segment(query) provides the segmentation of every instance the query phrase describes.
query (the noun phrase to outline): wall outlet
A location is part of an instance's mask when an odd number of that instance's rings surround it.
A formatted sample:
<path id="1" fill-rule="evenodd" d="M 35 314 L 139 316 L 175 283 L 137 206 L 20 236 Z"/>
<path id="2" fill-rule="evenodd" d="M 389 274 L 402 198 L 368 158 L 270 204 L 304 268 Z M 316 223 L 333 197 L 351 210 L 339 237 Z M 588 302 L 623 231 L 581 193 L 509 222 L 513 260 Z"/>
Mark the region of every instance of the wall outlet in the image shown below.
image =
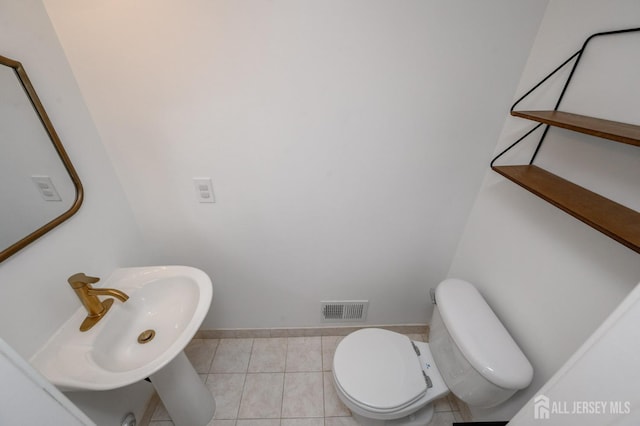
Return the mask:
<path id="1" fill-rule="evenodd" d="M 49 176 L 32 176 L 31 179 L 35 184 L 38 190 L 42 197 L 46 201 L 62 201 L 62 200 L 53 183 Z"/>
<path id="2" fill-rule="evenodd" d="M 204 178 L 193 178 L 193 180 L 196 192 L 196 196 L 197 200 L 201 203 L 215 203 L 215 198 L 213 190 L 211 178 L 206 177 Z"/>

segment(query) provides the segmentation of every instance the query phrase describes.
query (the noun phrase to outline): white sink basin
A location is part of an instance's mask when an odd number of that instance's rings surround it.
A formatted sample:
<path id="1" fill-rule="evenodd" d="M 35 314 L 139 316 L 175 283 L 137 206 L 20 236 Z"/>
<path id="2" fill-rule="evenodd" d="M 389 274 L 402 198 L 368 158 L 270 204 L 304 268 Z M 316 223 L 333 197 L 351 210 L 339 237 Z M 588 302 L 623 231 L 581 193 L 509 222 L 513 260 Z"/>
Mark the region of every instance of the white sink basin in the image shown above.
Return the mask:
<path id="1" fill-rule="evenodd" d="M 130 297 L 125 303 L 115 301 L 110 311 L 92 329 L 81 333 L 78 328 L 88 312 L 81 305 L 71 318 L 63 325 L 30 361 L 49 381 L 63 390 L 109 390 L 129 385 L 153 375 L 179 355 L 196 333 L 209 309 L 212 298 L 212 285 L 208 276 L 198 269 L 182 266 L 162 266 L 117 269 L 100 287 L 119 289 Z M 138 343 L 138 335 L 147 330 L 155 330 L 155 338 L 144 344 Z"/>

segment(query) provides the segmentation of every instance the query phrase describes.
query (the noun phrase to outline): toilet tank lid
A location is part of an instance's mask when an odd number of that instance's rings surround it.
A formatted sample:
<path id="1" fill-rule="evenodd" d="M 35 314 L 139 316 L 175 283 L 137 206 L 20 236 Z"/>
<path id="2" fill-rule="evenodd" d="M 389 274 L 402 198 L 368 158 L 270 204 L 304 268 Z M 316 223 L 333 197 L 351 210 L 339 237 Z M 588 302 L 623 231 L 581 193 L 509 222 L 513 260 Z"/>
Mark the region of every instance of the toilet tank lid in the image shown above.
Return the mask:
<path id="1" fill-rule="evenodd" d="M 436 288 L 436 303 L 444 324 L 455 343 L 472 366 L 489 381 L 503 388 L 510 389 L 523 389 L 529 385 L 533 376 L 533 369 L 530 363 L 501 322 L 476 288 L 468 282 L 458 279 L 446 279 Z"/>

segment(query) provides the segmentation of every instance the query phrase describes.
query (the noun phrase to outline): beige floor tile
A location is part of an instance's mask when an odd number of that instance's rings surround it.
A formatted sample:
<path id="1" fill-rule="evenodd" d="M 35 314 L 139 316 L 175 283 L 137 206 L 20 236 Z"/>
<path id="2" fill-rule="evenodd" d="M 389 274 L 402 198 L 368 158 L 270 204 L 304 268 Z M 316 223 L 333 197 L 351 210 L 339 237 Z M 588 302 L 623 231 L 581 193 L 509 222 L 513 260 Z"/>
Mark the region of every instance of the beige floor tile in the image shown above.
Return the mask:
<path id="1" fill-rule="evenodd" d="M 340 400 L 336 391 L 334 381 L 333 374 L 330 372 L 323 372 L 324 400 L 324 413 L 325 417 L 338 417 L 351 416 L 351 412 Z"/>
<path id="2" fill-rule="evenodd" d="M 424 335 L 422 334 L 407 334 L 407 337 L 413 341 L 424 342 Z"/>
<path id="3" fill-rule="evenodd" d="M 301 372 L 299 373 L 285 373 L 283 401 L 282 406 L 282 418 L 288 418 L 324 417 L 323 388 L 323 372 Z"/>
<path id="4" fill-rule="evenodd" d="M 323 371 L 331 371 L 333 364 L 333 359 L 335 352 L 337 346 L 344 337 L 345 336 L 322 336 L 322 357 Z"/>
<path id="5" fill-rule="evenodd" d="M 450 405 L 447 397 L 444 397 L 434 401 L 434 410 L 437 412 L 452 411 L 451 405 Z"/>
<path id="6" fill-rule="evenodd" d="M 236 425 L 237 426 L 280 426 L 280 419 L 238 419 Z"/>
<path id="7" fill-rule="evenodd" d="M 283 418 L 281 421 L 281 426 L 324 426 L 324 418 L 297 418 L 293 419 Z"/>
<path id="8" fill-rule="evenodd" d="M 331 371 L 334 353 L 343 336 L 316 336 L 316 337 L 262 338 L 194 339 L 184 351 L 198 373 L 209 371 L 206 375 L 200 374 L 215 397 L 217 407 L 214 419 L 206 426 L 360 426 L 351 416 L 349 409 L 341 402 L 336 392 Z M 451 397 L 436 400 L 434 417 L 429 426 L 444 426 L 464 419 Z M 169 426 L 173 424 L 163 404 L 159 403 L 152 416 L 150 426 Z M 424 340 L 424 335 L 408 334 L 412 340 Z"/>
<path id="9" fill-rule="evenodd" d="M 221 339 L 215 353 L 211 368 L 210 373 L 246 373 L 250 358 L 253 339 Z"/>
<path id="10" fill-rule="evenodd" d="M 207 425 L 208 426 L 235 426 L 236 422 L 236 420 L 222 420 L 213 418 Z"/>
<path id="11" fill-rule="evenodd" d="M 451 426 L 456 420 L 453 412 L 435 412 L 432 420 L 429 424 L 429 426 Z"/>
<path id="12" fill-rule="evenodd" d="M 216 404 L 216 410 L 214 415 L 214 419 L 235 419 L 237 418 L 245 380 L 245 374 L 241 373 L 221 373 L 217 374 L 209 374 L 206 381 L 206 384 L 213 394 Z"/>
<path id="13" fill-rule="evenodd" d="M 256 338 L 254 341 L 249 364 L 248 372 L 285 372 L 285 365 L 287 346 L 287 338 Z"/>
<path id="14" fill-rule="evenodd" d="M 281 414 L 284 374 L 282 373 L 253 373 L 247 374 L 238 416 L 239 419 L 259 419 L 280 418 Z"/>
<path id="15" fill-rule="evenodd" d="M 209 372 L 219 340 L 215 339 L 193 339 L 185 349 L 185 354 L 193 366 L 196 372 L 205 374 Z"/>
<path id="16" fill-rule="evenodd" d="M 161 400 L 156 407 L 152 415 L 151 420 L 152 422 L 155 421 L 171 420 L 171 418 L 168 413 Z"/>
<path id="17" fill-rule="evenodd" d="M 325 420 L 325 426 L 362 426 L 352 417 L 326 417 Z"/>
<path id="18" fill-rule="evenodd" d="M 290 372 L 299 372 L 322 371 L 322 353 L 321 337 L 302 337 L 288 338 L 288 342 L 286 363 L 286 367 L 285 371 Z"/>

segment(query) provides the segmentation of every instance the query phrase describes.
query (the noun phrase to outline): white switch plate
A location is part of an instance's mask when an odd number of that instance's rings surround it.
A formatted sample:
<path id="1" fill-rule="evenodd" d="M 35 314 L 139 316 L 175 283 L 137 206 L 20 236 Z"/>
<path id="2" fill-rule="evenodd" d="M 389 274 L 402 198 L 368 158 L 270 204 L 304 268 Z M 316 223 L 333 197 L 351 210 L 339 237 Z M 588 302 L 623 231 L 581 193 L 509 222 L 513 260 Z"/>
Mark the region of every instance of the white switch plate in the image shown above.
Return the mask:
<path id="1" fill-rule="evenodd" d="M 53 183 L 49 176 L 32 176 L 31 179 L 35 184 L 39 192 L 45 201 L 62 201 L 62 200 Z"/>
<path id="2" fill-rule="evenodd" d="M 201 203 L 215 203 L 215 197 L 213 191 L 212 183 L 211 178 L 206 177 L 200 178 L 195 178 L 194 176 L 193 180 L 196 192 L 196 196 L 197 200 Z"/>

